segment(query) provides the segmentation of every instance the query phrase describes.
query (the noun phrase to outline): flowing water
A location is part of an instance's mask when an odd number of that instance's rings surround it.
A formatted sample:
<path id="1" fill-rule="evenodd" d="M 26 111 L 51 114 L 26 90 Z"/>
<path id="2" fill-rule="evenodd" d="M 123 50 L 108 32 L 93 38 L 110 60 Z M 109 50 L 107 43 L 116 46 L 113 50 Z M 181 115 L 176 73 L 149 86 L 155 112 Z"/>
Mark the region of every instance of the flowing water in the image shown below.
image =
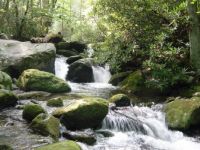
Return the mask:
<path id="1" fill-rule="evenodd" d="M 200 144 L 199 137 L 188 137 L 181 132 L 177 131 L 172 131 L 168 129 L 165 123 L 165 115 L 162 111 L 163 104 L 158 104 L 151 107 L 145 107 L 133 106 L 125 107 L 114 109 L 110 109 L 108 114 L 102 123 L 102 128 L 95 131 L 92 131 L 96 137 L 97 141 L 95 145 L 91 146 L 81 143 L 79 143 L 82 149 L 83 150 L 200 150 Z M 22 111 L 15 108 L 9 108 L 1 111 L 0 116 L 0 144 L 8 144 L 12 146 L 15 150 L 31 150 L 40 145 L 42 145 L 53 142 L 50 137 L 45 137 L 32 133 L 27 124 L 22 118 Z M 110 98 L 111 92 L 117 88 L 107 83 L 110 78 L 109 66 L 102 67 L 98 66 L 93 66 L 93 71 L 95 82 L 93 83 L 87 83 L 81 84 L 69 82 L 72 89 L 71 94 L 81 95 L 85 94 L 86 95 L 97 96 L 105 98 Z M 66 62 L 67 58 L 58 56 L 55 63 L 56 76 L 57 76 L 65 80 L 68 70 L 69 65 Z M 40 104 L 50 113 L 57 108 L 52 108 L 47 106 L 45 101 L 36 101 Z M 72 98 L 64 102 L 64 105 L 68 105 L 76 99 Z M 18 102 L 24 104 L 30 103 L 31 99 Z M 61 132 L 65 131 L 66 129 L 62 127 Z M 59 140 L 65 140 L 62 136 Z M 88 130 L 84 131 L 88 133 Z"/>
<path id="2" fill-rule="evenodd" d="M 90 146 L 80 143 L 83 150 L 200 150 L 200 141 L 196 138 L 189 137 L 185 136 L 182 132 L 169 130 L 165 122 L 165 115 L 162 111 L 163 104 L 158 104 L 151 107 L 143 107 L 135 106 L 125 107 L 119 108 L 115 110 L 110 109 L 108 114 L 104 120 L 102 124 L 102 128 L 96 131 L 97 140 L 96 145 Z M 93 66 L 93 72 L 95 80 L 95 83 L 80 84 L 74 83 L 70 83 L 73 93 L 84 93 L 92 95 L 97 96 L 108 98 L 111 91 L 117 89 L 108 83 L 111 76 L 109 70 L 108 66 L 103 67 L 97 66 Z M 112 136 L 105 137 L 99 132 L 107 132 Z M 58 71 L 57 77 L 61 77 L 62 73 Z M 56 61 L 60 62 L 63 58 L 57 58 Z M 60 66 L 64 66 L 68 67 L 68 64 L 65 63 Z"/>

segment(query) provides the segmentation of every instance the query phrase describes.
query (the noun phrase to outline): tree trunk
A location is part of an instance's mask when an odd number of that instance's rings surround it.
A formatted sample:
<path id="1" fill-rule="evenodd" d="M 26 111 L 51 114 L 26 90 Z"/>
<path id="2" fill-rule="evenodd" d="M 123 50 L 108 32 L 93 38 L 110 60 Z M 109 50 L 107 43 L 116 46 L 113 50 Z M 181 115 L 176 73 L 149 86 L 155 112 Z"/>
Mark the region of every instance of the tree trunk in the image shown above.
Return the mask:
<path id="1" fill-rule="evenodd" d="M 193 67 L 199 71 L 200 71 L 200 15 L 197 13 L 198 9 L 198 3 L 196 2 L 192 4 L 192 1 L 194 0 L 188 0 L 188 11 L 190 19 L 190 32 L 189 36 L 190 42 L 190 60 Z"/>

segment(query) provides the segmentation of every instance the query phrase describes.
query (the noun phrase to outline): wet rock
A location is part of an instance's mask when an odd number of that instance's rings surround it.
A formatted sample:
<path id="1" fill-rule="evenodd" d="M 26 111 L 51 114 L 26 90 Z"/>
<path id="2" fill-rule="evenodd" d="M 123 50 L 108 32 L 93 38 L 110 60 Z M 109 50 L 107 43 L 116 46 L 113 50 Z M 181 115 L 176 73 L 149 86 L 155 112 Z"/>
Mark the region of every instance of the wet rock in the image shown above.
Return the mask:
<path id="1" fill-rule="evenodd" d="M 62 98 L 58 97 L 59 98 L 54 98 L 47 101 L 47 106 L 52 107 L 59 107 L 63 106 L 63 102 Z"/>
<path id="2" fill-rule="evenodd" d="M 81 59 L 73 63 L 69 66 L 69 70 L 67 75 L 67 79 L 71 81 L 79 83 L 83 83 L 94 82 L 94 77 L 92 67 L 92 60 L 90 59 Z"/>
<path id="3" fill-rule="evenodd" d="M 66 57 L 70 57 L 73 56 L 78 55 L 78 52 L 74 50 L 70 50 L 58 49 L 57 52 L 57 54 L 62 55 Z"/>
<path id="4" fill-rule="evenodd" d="M 33 44 L 29 42 L 22 42 L 11 40 L 0 40 L 0 45 L 1 49 L 0 54 L 0 70 L 7 72 L 12 77 L 19 77 L 19 76 L 24 70 L 32 68 L 54 73 L 54 65 L 56 54 L 56 50 L 53 44 L 47 43 L 37 44 Z"/>
<path id="5" fill-rule="evenodd" d="M 115 135 L 113 133 L 107 130 L 99 130 L 95 132 L 102 135 L 105 137 L 113 137 Z"/>
<path id="6" fill-rule="evenodd" d="M 37 116 L 42 113 L 45 113 L 45 111 L 40 105 L 34 104 L 29 104 L 25 106 L 23 110 L 23 114 L 22 115 L 23 119 L 28 120 L 26 121 L 30 122 Z"/>
<path id="7" fill-rule="evenodd" d="M 25 92 L 16 94 L 20 100 L 29 99 L 40 99 L 41 98 L 50 96 L 51 94 L 47 92 L 39 91 L 28 91 L 30 92 Z"/>
<path id="8" fill-rule="evenodd" d="M 92 145 L 96 142 L 96 138 L 95 138 L 94 134 L 90 134 L 83 132 L 77 132 L 79 131 L 73 132 L 69 132 L 69 131 L 67 132 L 63 132 L 62 136 L 63 134 L 63 138 L 64 137 L 70 140 L 76 141 L 88 144 L 88 145 Z"/>
<path id="9" fill-rule="evenodd" d="M 60 117 L 61 119 L 61 123 L 68 129 L 74 130 L 79 129 L 93 128 L 97 128 L 100 124 L 101 125 L 102 120 L 104 119 L 108 112 L 108 103 L 106 100 L 99 98 L 85 98 L 76 101 L 73 103 L 65 107 L 56 109 L 53 113 L 54 116 L 56 117 Z"/>
<path id="10" fill-rule="evenodd" d="M 83 57 L 79 55 L 75 55 L 77 56 L 72 56 L 67 59 L 66 62 L 69 64 L 75 63 L 74 62 L 79 60 L 82 59 L 83 59 Z"/>
<path id="11" fill-rule="evenodd" d="M 131 104 L 130 100 L 128 96 L 124 94 L 117 94 L 113 96 L 112 96 L 109 101 L 109 102 L 114 103 L 116 103 L 114 104 L 118 107 L 130 106 Z"/>
<path id="12" fill-rule="evenodd" d="M 119 83 L 123 81 L 130 73 L 131 75 L 131 72 L 129 71 L 127 72 L 123 72 L 112 75 L 111 79 L 109 80 L 109 84 L 110 83 L 115 86 L 119 85 Z"/>
<path id="13" fill-rule="evenodd" d="M 3 109 L 7 107 L 15 106 L 17 103 L 18 98 L 17 97 L 13 92 L 7 90 L 1 89 L 0 90 L 0 109 Z"/>
<path id="14" fill-rule="evenodd" d="M 47 114 L 41 113 L 43 114 L 40 114 L 32 120 L 31 125 L 30 123 L 30 128 L 35 132 L 40 134 L 44 136 L 49 136 L 49 135 L 55 139 L 58 139 L 60 135 L 60 130 L 59 130 L 60 128 L 59 127 L 60 123 L 58 119 L 54 117 Z"/>
<path id="15" fill-rule="evenodd" d="M 169 127 L 169 128 L 174 129 L 182 130 L 186 130 L 192 127 L 192 126 L 196 126 L 200 125 L 200 117 L 199 119 L 200 113 L 200 98 L 198 97 L 194 97 L 190 99 L 177 99 L 171 102 L 166 104 L 164 110 L 166 114 L 166 121 Z"/>
<path id="16" fill-rule="evenodd" d="M 57 142 L 57 143 L 47 145 L 43 146 L 40 147 L 35 149 L 36 150 L 81 150 L 80 146 L 75 142 L 73 141 L 68 140 L 68 141 Z"/>
<path id="17" fill-rule="evenodd" d="M 18 80 L 18 84 L 21 89 L 28 91 L 33 90 L 44 91 L 52 93 L 54 93 L 68 92 L 71 90 L 67 82 L 57 77 L 53 74 L 47 72 L 36 70 L 38 69 L 27 69 L 29 70 L 25 70 L 20 76 Z"/>
<path id="18" fill-rule="evenodd" d="M 2 71 L 0 71 L 0 89 L 2 89 L 11 90 L 12 88 L 12 78 L 6 73 Z"/>

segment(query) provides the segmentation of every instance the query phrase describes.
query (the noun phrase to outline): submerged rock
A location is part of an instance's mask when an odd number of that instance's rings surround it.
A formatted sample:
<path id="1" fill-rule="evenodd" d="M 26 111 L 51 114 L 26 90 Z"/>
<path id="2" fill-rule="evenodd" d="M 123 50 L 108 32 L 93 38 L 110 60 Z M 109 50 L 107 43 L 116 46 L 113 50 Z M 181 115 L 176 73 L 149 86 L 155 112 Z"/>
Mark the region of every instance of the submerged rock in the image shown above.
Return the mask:
<path id="1" fill-rule="evenodd" d="M 67 129 L 75 130 L 78 129 L 92 128 L 96 128 L 100 125 L 101 125 L 102 120 L 104 119 L 108 112 L 108 103 L 106 100 L 99 98 L 85 98 L 76 101 L 70 105 L 67 106 L 62 108 L 59 108 L 53 112 L 53 115 L 61 118 L 61 123 L 63 123 Z"/>
<path id="2" fill-rule="evenodd" d="M 60 128 L 59 127 L 60 123 L 58 119 L 52 116 L 50 116 L 47 114 L 41 113 L 43 114 L 40 114 L 32 120 L 31 124 L 30 125 L 31 129 L 37 133 L 38 133 L 44 136 L 49 136 L 49 135 L 55 139 L 58 139 L 60 135 L 60 130 L 59 130 Z"/>
<path id="3" fill-rule="evenodd" d="M 29 42 L 22 42 L 11 40 L 0 40 L 0 70 L 4 71 L 8 73 L 13 77 L 18 77 L 24 70 L 32 68 L 54 73 L 54 65 L 56 54 L 56 50 L 53 44 L 47 43 L 37 44 L 33 44 Z"/>
<path id="4" fill-rule="evenodd" d="M 131 74 L 131 72 L 129 71 L 127 72 L 123 72 L 112 75 L 111 79 L 109 80 L 109 84 L 110 83 L 115 86 L 119 85 L 127 76 Z"/>
<path id="5" fill-rule="evenodd" d="M 27 92 L 19 93 L 17 95 L 20 100 L 29 99 L 38 99 L 50 96 L 51 94 L 47 92 L 41 91 L 31 91 Z"/>
<path id="6" fill-rule="evenodd" d="M 0 71 L 0 89 L 2 89 L 11 90 L 12 88 L 12 79 L 7 73 Z"/>
<path id="7" fill-rule="evenodd" d="M 53 74 L 47 72 L 41 71 L 34 69 L 27 69 L 29 70 L 25 70 L 21 75 L 18 80 L 18 84 L 20 88 L 27 91 L 32 90 L 44 91 L 54 93 L 68 92 L 71 90 L 67 82 L 57 77 Z"/>
<path id="8" fill-rule="evenodd" d="M 15 106 L 17 103 L 18 98 L 17 97 L 13 92 L 7 90 L 1 89 L 0 90 L 0 109 L 7 108 L 5 107 Z"/>
<path id="9" fill-rule="evenodd" d="M 94 77 L 92 67 L 92 60 L 90 59 L 81 59 L 73 63 L 69 66 L 69 70 L 67 75 L 67 79 L 74 82 L 81 83 L 85 83 L 94 82 Z"/>
<path id="10" fill-rule="evenodd" d="M 77 132 L 79 131 L 73 132 L 69 132 L 69 131 L 67 132 L 63 132 L 62 136 L 63 134 L 63 138 L 64 137 L 70 140 L 76 141 L 88 144 L 89 145 L 93 145 L 96 141 L 96 139 L 94 135 L 93 134 L 89 134 L 84 132 Z"/>
<path id="11" fill-rule="evenodd" d="M 36 104 L 29 104 L 24 107 L 22 115 L 23 119 L 28 120 L 26 121 L 30 122 L 37 116 L 42 113 L 47 113 L 45 111 L 40 105 Z"/>
<path id="12" fill-rule="evenodd" d="M 63 102 L 62 98 L 58 97 L 59 98 L 54 98 L 47 101 L 47 106 L 54 107 L 59 107 L 63 106 Z"/>
<path id="13" fill-rule="evenodd" d="M 124 94 L 117 94 L 113 96 L 112 96 L 109 101 L 112 103 L 116 103 L 115 104 L 117 107 L 130 106 L 131 104 L 130 100 L 128 96 Z"/>
<path id="14" fill-rule="evenodd" d="M 186 130 L 194 126 L 200 125 L 200 98 L 198 97 L 193 97 L 195 98 L 187 99 L 177 99 L 169 103 L 167 103 L 164 109 L 164 110 L 166 114 L 166 121 L 169 127 L 169 128 L 174 129 L 182 130 Z"/>
<path id="15" fill-rule="evenodd" d="M 35 149 L 36 150 L 81 150 L 80 146 L 75 142 L 73 141 L 67 140 L 69 141 L 64 141 L 51 144 L 43 146 L 40 147 Z"/>

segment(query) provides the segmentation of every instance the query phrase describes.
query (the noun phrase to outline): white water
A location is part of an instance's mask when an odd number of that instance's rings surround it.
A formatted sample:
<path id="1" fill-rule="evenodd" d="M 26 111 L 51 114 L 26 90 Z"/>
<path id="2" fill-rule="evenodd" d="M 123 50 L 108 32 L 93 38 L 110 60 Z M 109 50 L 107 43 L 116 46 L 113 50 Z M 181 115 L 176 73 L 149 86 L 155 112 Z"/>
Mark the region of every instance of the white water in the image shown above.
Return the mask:
<path id="1" fill-rule="evenodd" d="M 100 134 L 97 135 L 97 143 L 93 146 L 88 146 L 84 144 L 80 144 L 83 150 L 200 150 L 200 141 L 197 141 L 197 139 L 185 136 L 182 132 L 176 131 L 172 131 L 168 129 L 165 123 L 165 116 L 162 110 L 162 105 L 157 105 L 151 108 L 145 107 L 137 107 L 139 106 L 131 107 L 120 108 L 117 110 L 110 110 L 103 122 L 102 128 L 100 130 L 112 132 L 113 136 L 111 137 L 104 137 Z M 108 98 L 111 90 L 113 90 L 116 88 L 107 83 L 110 77 L 109 69 L 97 66 L 98 67 L 93 67 L 94 76 L 95 80 L 95 83 L 87 83 L 83 84 L 73 83 L 69 82 L 72 89 L 72 93 L 78 93 Z M 68 64 L 66 64 L 66 58 L 62 57 L 58 57 L 55 64 L 56 68 L 56 76 L 65 79 L 68 71 Z"/>
<path id="2" fill-rule="evenodd" d="M 119 110 L 113 111 L 111 110 L 103 122 L 102 130 L 107 130 L 111 131 L 114 135 L 113 137 L 105 138 L 101 136 L 99 137 L 97 142 L 95 146 L 84 146 L 83 149 L 86 150 L 200 150 L 200 145 L 199 141 L 195 140 L 196 139 L 184 136 L 182 132 L 176 131 L 172 131 L 167 128 L 165 121 L 164 113 L 162 113 L 160 109 L 161 105 L 157 105 L 157 106 L 153 108 L 143 107 L 137 107 L 139 106 L 122 108 Z"/>
<path id="3" fill-rule="evenodd" d="M 111 75 L 111 74 L 109 70 L 109 66 L 107 65 L 105 65 L 105 67 L 98 66 L 94 66 L 92 67 L 93 71 L 94 77 L 95 82 L 102 83 L 108 83 L 109 79 L 110 81 Z"/>
<path id="4" fill-rule="evenodd" d="M 58 56 L 55 61 L 55 75 L 60 78 L 64 80 L 66 79 L 66 77 L 68 70 L 69 65 L 66 63 L 67 58 L 62 56 Z"/>

